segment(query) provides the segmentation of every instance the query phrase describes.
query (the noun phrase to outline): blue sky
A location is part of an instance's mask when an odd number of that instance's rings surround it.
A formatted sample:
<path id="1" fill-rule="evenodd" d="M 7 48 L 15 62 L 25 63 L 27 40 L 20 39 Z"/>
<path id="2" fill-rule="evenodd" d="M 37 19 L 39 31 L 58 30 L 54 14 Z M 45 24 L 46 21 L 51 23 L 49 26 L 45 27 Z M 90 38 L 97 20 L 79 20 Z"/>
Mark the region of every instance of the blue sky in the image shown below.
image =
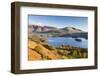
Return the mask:
<path id="1" fill-rule="evenodd" d="M 67 27 L 75 27 L 80 29 L 84 31 L 88 31 L 88 18 L 86 17 L 82 17 L 68 16 L 50 16 L 36 15 L 29 15 L 28 17 L 28 21 L 29 25 L 32 24 L 38 24 L 42 26 L 51 26 L 60 28 Z"/>

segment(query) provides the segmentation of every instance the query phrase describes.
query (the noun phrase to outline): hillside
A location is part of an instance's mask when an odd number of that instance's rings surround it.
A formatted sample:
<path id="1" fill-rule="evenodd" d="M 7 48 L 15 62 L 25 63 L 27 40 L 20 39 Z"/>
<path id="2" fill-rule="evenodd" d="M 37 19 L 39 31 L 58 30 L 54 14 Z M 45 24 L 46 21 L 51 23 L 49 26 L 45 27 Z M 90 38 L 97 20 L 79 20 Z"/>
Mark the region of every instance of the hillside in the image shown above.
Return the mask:
<path id="1" fill-rule="evenodd" d="M 71 27 L 65 27 L 60 30 L 62 30 L 66 31 L 70 33 L 76 33 L 85 32 L 77 28 Z"/>
<path id="2" fill-rule="evenodd" d="M 62 59 L 62 58 L 56 51 L 54 52 L 53 50 L 51 51 L 46 48 L 42 45 L 41 44 L 37 44 L 36 42 L 29 40 L 28 43 L 28 49 L 29 47 L 28 53 L 29 51 L 28 56 L 29 58 L 27 59 L 32 60 L 47 60 L 50 59 L 48 60 L 57 59 Z"/>
<path id="3" fill-rule="evenodd" d="M 57 37 L 61 37 L 59 36 L 66 37 L 82 37 L 87 39 L 87 37 L 88 33 L 81 30 L 77 28 L 73 27 L 67 27 L 61 28 L 46 26 L 33 25 L 29 25 L 29 29 L 28 27 L 29 33 L 37 33 L 38 35 L 42 35 L 46 37 L 50 36 Z"/>
<path id="4" fill-rule="evenodd" d="M 80 32 L 84 32 L 82 30 L 72 27 L 68 27 L 60 28 L 47 26 L 34 25 L 29 25 L 29 28 L 32 28 L 28 30 L 31 30 L 29 31 L 36 32 L 55 32 L 55 31 L 59 33 L 66 32 L 73 33 Z"/>
<path id="5" fill-rule="evenodd" d="M 87 49 L 85 48 L 81 48 L 75 47 L 68 45 L 64 45 L 57 47 L 55 47 L 43 42 L 43 41 L 40 40 L 42 39 L 35 35 L 31 36 L 28 38 L 28 59 L 29 61 L 36 60 L 48 60 L 63 59 L 67 59 L 82 58 L 87 58 L 88 56 L 87 57 L 88 53 L 87 55 Z"/>

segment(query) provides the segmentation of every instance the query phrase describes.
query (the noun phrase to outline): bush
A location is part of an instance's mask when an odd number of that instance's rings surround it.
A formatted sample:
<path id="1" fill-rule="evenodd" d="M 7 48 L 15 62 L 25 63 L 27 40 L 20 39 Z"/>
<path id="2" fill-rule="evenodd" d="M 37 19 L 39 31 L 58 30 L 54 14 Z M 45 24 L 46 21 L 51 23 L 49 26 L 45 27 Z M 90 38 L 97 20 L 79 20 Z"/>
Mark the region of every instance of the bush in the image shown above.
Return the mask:
<path id="1" fill-rule="evenodd" d="M 63 56 L 63 59 L 70 59 L 66 56 Z"/>
<path id="2" fill-rule="evenodd" d="M 48 60 L 48 56 L 44 56 L 43 54 L 43 60 Z"/>
<path id="3" fill-rule="evenodd" d="M 36 46 L 34 50 L 38 52 L 38 53 L 42 53 L 41 52 L 42 49 L 38 46 Z"/>
<path id="4" fill-rule="evenodd" d="M 46 44 L 42 46 L 44 46 L 44 47 L 50 50 L 56 50 L 56 48 L 50 45 Z"/>

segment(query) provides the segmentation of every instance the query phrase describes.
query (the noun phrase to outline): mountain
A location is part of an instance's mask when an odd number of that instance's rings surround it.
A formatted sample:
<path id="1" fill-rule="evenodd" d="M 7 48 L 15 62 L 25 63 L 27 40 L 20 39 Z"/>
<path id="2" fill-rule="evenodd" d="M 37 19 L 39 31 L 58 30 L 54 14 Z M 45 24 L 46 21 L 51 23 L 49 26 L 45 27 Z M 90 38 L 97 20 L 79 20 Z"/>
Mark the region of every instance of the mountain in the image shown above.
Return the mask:
<path id="1" fill-rule="evenodd" d="M 31 33 L 32 32 L 44 32 L 52 30 L 56 30 L 58 28 L 54 27 L 45 26 L 35 25 L 29 25 L 28 27 Z"/>
<path id="2" fill-rule="evenodd" d="M 34 25 L 29 25 L 29 30 L 32 32 L 54 32 L 52 31 L 57 32 L 62 32 L 60 33 L 64 32 L 75 33 L 80 32 L 84 32 L 82 30 L 72 27 L 68 27 L 60 28 L 47 26 Z"/>
<path id="3" fill-rule="evenodd" d="M 64 30 L 70 33 L 74 33 L 83 32 L 82 30 L 72 27 L 65 27 L 61 29 Z"/>
<path id="4" fill-rule="evenodd" d="M 88 36 L 87 32 L 85 32 L 77 28 L 73 27 L 68 27 L 60 28 L 47 26 L 33 25 L 29 25 L 28 28 L 29 33 L 36 33 L 40 35 L 45 35 L 45 38 L 47 36 L 60 37 L 82 37 L 87 39 L 87 34 Z"/>

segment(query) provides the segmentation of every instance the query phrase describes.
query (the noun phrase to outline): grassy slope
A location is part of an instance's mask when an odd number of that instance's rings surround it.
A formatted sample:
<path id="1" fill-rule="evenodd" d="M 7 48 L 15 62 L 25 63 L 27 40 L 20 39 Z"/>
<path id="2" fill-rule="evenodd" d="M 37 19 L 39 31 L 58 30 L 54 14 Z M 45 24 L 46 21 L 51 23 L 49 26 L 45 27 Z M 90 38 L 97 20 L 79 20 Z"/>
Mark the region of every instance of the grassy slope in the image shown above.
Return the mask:
<path id="1" fill-rule="evenodd" d="M 29 55 L 28 53 L 29 60 L 36 60 L 37 59 L 38 60 L 43 59 L 41 60 L 52 59 L 61 59 L 62 58 L 56 51 L 54 54 L 54 51 L 49 50 L 42 45 L 38 43 L 38 45 L 36 42 L 29 40 L 28 45 L 29 51 Z M 41 55 L 41 59 L 40 57 Z M 31 50 L 30 51 L 30 49 L 31 49 Z M 34 51 L 35 51 L 35 52 L 34 53 Z M 32 53 L 32 54 L 31 55 L 31 53 Z"/>
<path id="2" fill-rule="evenodd" d="M 86 49 L 81 49 L 77 48 L 76 51 L 74 47 L 71 51 L 70 49 L 68 51 L 68 48 L 72 48 L 71 46 L 65 46 L 53 49 L 55 48 L 52 49 L 51 45 L 50 47 L 49 45 L 49 49 L 46 45 L 46 47 L 41 44 L 31 40 L 29 40 L 28 43 L 28 59 L 31 60 L 48 60 L 63 59 L 72 59 L 83 58 L 87 58 L 88 56 L 87 57 L 88 54 Z"/>

